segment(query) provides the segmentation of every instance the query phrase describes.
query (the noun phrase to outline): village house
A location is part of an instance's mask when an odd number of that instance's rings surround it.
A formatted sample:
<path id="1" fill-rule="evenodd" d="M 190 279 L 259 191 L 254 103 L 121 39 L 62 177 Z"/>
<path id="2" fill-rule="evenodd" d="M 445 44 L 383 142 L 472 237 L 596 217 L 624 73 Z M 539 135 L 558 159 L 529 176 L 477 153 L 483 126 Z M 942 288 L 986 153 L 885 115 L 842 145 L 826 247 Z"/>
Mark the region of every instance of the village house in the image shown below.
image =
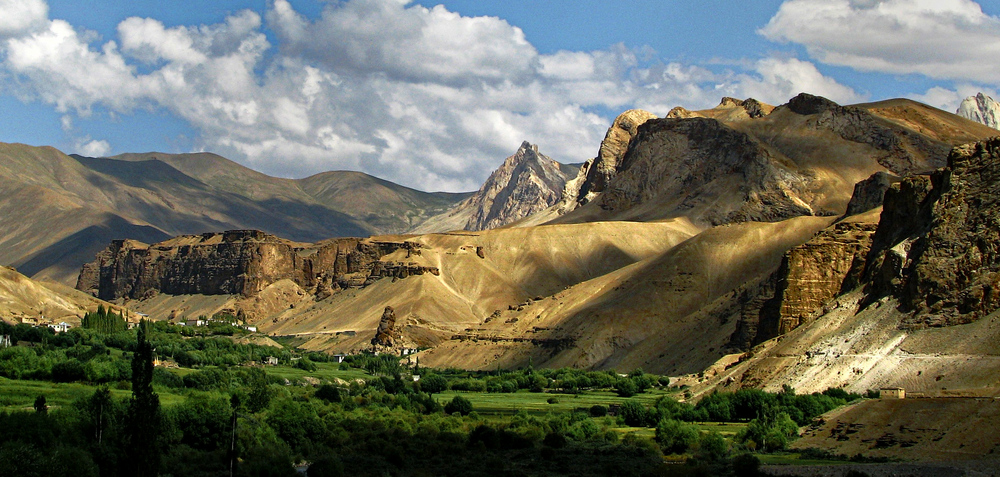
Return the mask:
<path id="1" fill-rule="evenodd" d="M 72 326 L 65 322 L 61 322 L 57 324 L 54 323 L 46 325 L 50 328 L 53 329 L 55 333 L 59 333 L 68 331 Z"/>
<path id="2" fill-rule="evenodd" d="M 891 387 L 887 388 L 880 388 L 880 399 L 905 399 L 905 389 L 898 387 Z"/>

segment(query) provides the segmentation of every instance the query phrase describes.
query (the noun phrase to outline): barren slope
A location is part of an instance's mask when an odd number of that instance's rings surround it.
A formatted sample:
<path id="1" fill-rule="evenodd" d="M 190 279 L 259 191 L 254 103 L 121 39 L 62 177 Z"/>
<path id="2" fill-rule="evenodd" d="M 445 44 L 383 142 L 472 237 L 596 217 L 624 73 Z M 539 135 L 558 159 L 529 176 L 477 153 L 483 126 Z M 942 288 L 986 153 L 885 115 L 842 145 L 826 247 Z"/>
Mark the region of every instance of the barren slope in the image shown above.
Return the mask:
<path id="1" fill-rule="evenodd" d="M 36 319 L 43 317 L 49 322 L 66 321 L 76 326 L 85 312 L 94 310 L 98 305 L 104 302 L 71 288 L 55 283 L 32 280 L 8 267 L 0 267 L 0 318 L 16 321 L 21 317 Z"/>

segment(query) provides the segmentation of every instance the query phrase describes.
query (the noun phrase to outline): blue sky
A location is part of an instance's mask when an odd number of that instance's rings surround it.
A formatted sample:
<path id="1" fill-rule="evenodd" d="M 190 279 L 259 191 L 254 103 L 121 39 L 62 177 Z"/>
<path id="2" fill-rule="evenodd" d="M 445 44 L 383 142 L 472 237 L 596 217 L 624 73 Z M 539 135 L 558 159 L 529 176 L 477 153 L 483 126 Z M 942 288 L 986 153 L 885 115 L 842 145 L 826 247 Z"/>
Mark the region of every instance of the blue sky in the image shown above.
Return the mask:
<path id="1" fill-rule="evenodd" d="M 152 151 L 177 152 L 212 151 L 273 176 L 301 177 L 328 170 L 358 170 L 424 190 L 472 190 L 524 140 L 538 144 L 541 152 L 563 162 L 581 162 L 593 156 L 610 121 L 621 111 L 638 107 L 663 116 L 673 105 L 696 109 L 714 106 L 722 96 L 751 97 L 777 105 L 803 90 L 846 103 L 907 96 L 953 112 L 963 97 L 982 91 L 995 96 L 1000 84 L 1000 2 L 957 0 L 576 1 L 520 1 L 291 0 L 139 1 L 0 0 L 0 141 L 54 146 L 66 152 L 97 155 Z"/>

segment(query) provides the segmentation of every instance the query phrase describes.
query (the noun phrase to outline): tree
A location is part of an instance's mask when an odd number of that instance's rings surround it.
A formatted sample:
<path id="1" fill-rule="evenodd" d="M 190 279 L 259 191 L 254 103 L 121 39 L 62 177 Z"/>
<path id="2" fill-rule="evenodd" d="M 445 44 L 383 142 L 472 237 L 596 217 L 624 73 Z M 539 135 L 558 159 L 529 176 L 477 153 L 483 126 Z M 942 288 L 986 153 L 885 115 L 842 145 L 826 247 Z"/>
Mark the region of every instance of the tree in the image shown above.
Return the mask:
<path id="1" fill-rule="evenodd" d="M 436 374 L 431 374 L 419 380 L 420 390 L 429 394 L 433 394 L 440 393 L 448 389 L 448 382 L 444 377 Z"/>
<path id="2" fill-rule="evenodd" d="M 112 398 L 110 390 L 107 386 L 102 386 L 95 390 L 95 391 L 87 401 L 86 405 L 86 409 L 93 421 L 94 429 L 94 437 L 98 445 L 102 445 L 104 432 L 110 420 L 111 414 Z"/>
<path id="3" fill-rule="evenodd" d="M 615 384 L 614 388 L 617 394 L 621 397 L 631 397 L 635 395 L 640 390 L 632 378 L 620 378 Z"/>
<path id="4" fill-rule="evenodd" d="M 625 424 L 631 427 L 642 427 L 647 425 L 647 411 L 644 405 L 638 401 L 633 399 L 630 399 L 623 402 L 619 410 L 618 414 L 623 420 Z"/>
<path id="5" fill-rule="evenodd" d="M 316 398 L 321 399 L 327 402 L 341 402 L 342 398 L 339 388 L 330 384 L 322 384 L 317 390 L 314 395 Z"/>
<path id="6" fill-rule="evenodd" d="M 774 451 L 783 449 L 787 446 L 788 438 L 796 434 L 798 429 L 797 424 L 790 418 L 788 414 L 770 409 L 765 412 L 759 417 L 750 421 L 749 425 L 737 435 L 737 440 L 746 444 L 754 443 L 750 447 L 755 445 L 757 449 L 768 451 Z"/>
<path id="7" fill-rule="evenodd" d="M 655 432 L 655 439 L 660 445 L 665 453 L 681 454 L 685 452 L 698 441 L 699 435 L 697 429 L 692 426 L 673 419 L 663 419 L 657 424 Z"/>
<path id="8" fill-rule="evenodd" d="M 160 460 L 159 446 L 157 444 L 161 422 L 159 397 L 153 390 L 152 384 L 153 374 L 153 347 L 146 337 L 150 326 L 148 320 L 142 320 L 137 328 L 137 346 L 132 361 L 132 397 L 129 403 L 128 417 L 129 467 L 126 473 L 138 476 L 157 476 Z"/>
<path id="9" fill-rule="evenodd" d="M 457 412 L 464 416 L 469 414 L 473 411 L 473 407 L 472 403 L 462 396 L 455 396 L 450 402 L 445 405 L 444 411 L 448 414 L 453 414 Z"/>

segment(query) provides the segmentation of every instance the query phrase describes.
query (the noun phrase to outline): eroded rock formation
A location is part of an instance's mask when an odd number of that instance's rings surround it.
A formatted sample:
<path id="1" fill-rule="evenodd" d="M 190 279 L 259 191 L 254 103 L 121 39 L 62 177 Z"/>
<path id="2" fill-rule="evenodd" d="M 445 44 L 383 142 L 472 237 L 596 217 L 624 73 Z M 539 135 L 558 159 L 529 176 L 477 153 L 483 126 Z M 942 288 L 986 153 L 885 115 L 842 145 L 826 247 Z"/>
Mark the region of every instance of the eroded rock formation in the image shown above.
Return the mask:
<path id="1" fill-rule="evenodd" d="M 400 333 L 396 326 L 396 318 L 394 309 L 390 306 L 386 306 L 384 310 L 374 337 L 371 339 L 371 344 L 376 347 L 391 348 L 400 340 Z"/>
<path id="2" fill-rule="evenodd" d="M 76 287 L 108 301 L 124 297 L 138 299 L 161 293 L 176 295 L 187 294 L 236 294 L 252 296 L 278 280 L 289 279 L 303 288 L 329 292 L 335 288 L 360 287 L 384 277 L 404 278 L 408 276 L 426 273 L 439 274 L 438 268 L 420 266 L 411 262 L 382 261 L 383 256 L 405 249 L 408 256 L 419 251 L 419 245 L 411 242 L 392 242 L 367 239 L 337 239 L 304 246 L 255 230 L 233 230 L 221 234 L 209 233 L 196 236 L 181 236 L 152 245 L 129 240 L 117 240 L 97 255 L 96 260 L 83 266 Z"/>
<path id="3" fill-rule="evenodd" d="M 733 129 L 714 119 L 704 118 L 684 119 L 650 119 L 642 125 L 622 161 L 620 170 L 606 190 L 595 201 L 604 210 L 620 212 L 657 199 L 668 199 L 668 206 L 680 210 L 704 210 L 696 219 L 712 225 L 744 221 L 775 221 L 802 215 L 815 215 L 809 204 L 809 179 L 780 166 L 767 148 L 748 134 Z M 738 184 L 737 193 L 731 200 L 719 200 L 720 191 L 732 189 L 728 184 Z"/>
<path id="4" fill-rule="evenodd" d="M 853 195 L 848 205 L 845 217 L 862 213 L 876 208 L 882 206 L 885 194 L 892 184 L 899 182 L 899 178 L 883 171 L 874 174 L 865 180 L 855 184 Z"/>
<path id="5" fill-rule="evenodd" d="M 750 292 L 757 292 L 742 298 L 741 320 L 731 340 L 733 347 L 744 348 L 786 333 L 794 329 L 820 314 L 827 303 L 845 291 L 856 287 L 877 225 L 871 222 L 845 222 L 837 223 L 822 231 L 806 243 L 786 252 L 777 271 Z"/>

